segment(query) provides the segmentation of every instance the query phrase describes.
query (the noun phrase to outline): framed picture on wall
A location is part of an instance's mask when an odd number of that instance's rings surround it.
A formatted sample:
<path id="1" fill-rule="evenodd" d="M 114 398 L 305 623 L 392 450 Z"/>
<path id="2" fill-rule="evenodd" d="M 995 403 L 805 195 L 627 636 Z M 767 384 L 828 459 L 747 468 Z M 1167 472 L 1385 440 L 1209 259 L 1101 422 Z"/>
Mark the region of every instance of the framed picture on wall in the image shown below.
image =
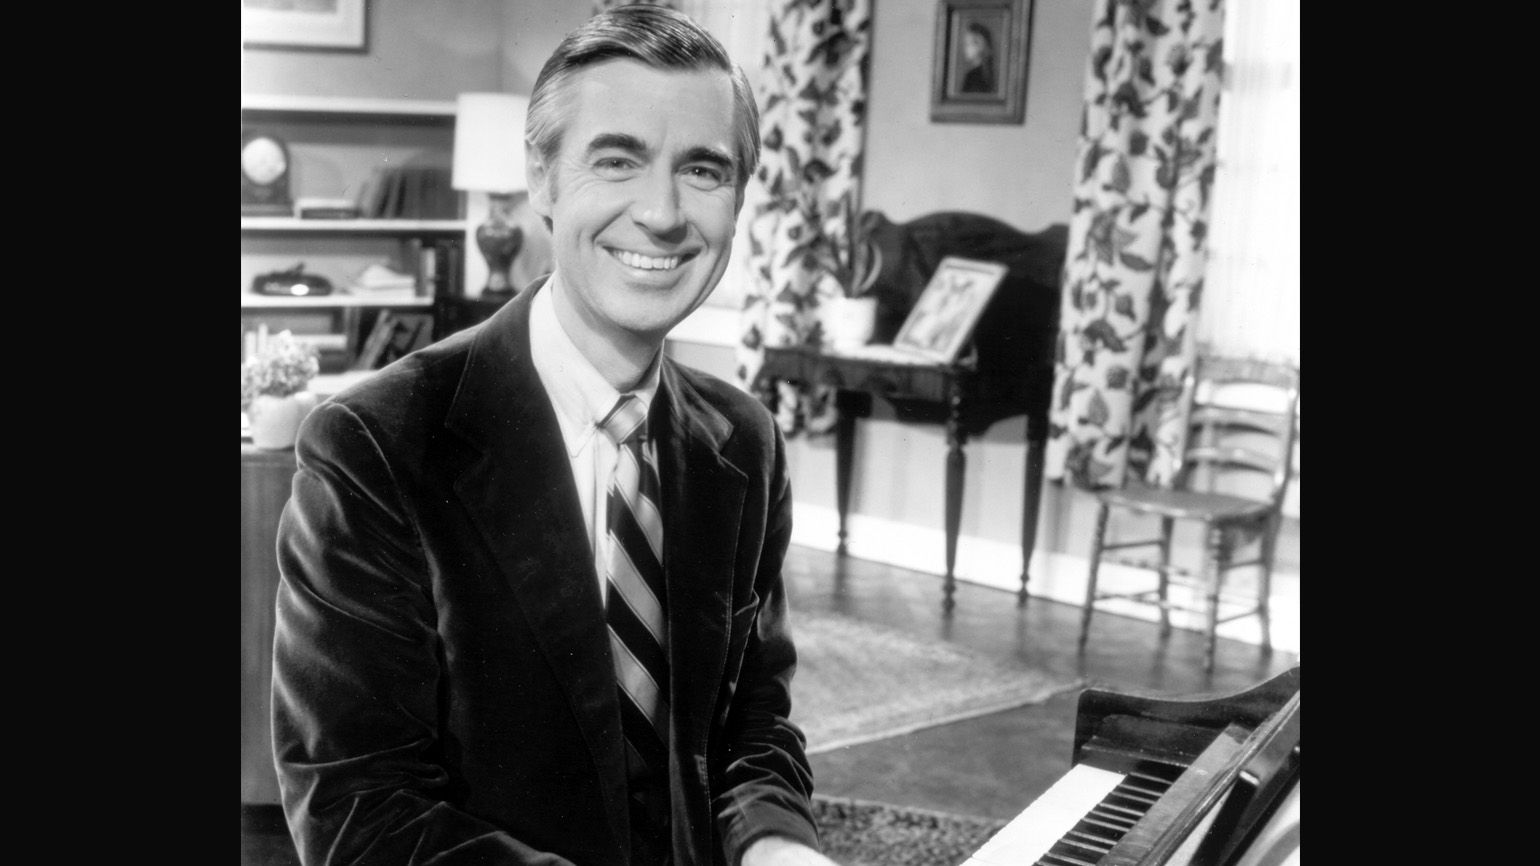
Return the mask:
<path id="1" fill-rule="evenodd" d="M 931 118 L 935 122 L 1020 124 L 1024 118 L 1032 0 L 939 0 L 934 43 Z"/>
<path id="2" fill-rule="evenodd" d="M 243 44 L 252 47 L 352 51 L 366 50 L 367 0 L 242 0 L 242 24 Z"/>

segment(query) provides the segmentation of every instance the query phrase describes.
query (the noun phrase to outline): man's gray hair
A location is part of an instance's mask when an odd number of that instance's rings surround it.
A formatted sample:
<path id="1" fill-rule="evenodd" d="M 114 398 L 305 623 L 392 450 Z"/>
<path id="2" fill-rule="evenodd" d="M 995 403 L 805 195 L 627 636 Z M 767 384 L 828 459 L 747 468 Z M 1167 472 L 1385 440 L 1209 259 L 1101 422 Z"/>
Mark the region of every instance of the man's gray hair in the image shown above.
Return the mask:
<path id="1" fill-rule="evenodd" d="M 628 58 L 658 69 L 691 70 L 719 69 L 730 74 L 735 105 L 735 147 L 739 173 L 735 181 L 740 192 L 757 166 L 760 145 L 758 109 L 747 78 L 714 37 L 687 16 L 664 7 L 648 5 L 628 5 L 604 11 L 567 34 L 544 65 L 535 82 L 528 109 L 525 136 L 549 166 L 558 152 L 572 100 L 564 98 L 576 72 L 588 65 L 611 59 Z"/>

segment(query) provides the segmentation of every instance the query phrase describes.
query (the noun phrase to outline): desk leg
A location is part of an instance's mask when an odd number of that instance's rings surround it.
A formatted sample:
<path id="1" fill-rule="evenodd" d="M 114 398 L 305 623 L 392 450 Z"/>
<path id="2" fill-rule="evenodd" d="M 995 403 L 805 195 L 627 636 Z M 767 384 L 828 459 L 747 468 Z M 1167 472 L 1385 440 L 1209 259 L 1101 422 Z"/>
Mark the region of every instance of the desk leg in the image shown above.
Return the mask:
<path id="1" fill-rule="evenodd" d="M 943 611 L 951 611 L 954 607 L 955 577 L 954 570 L 960 522 L 965 463 L 963 447 L 967 435 L 961 430 L 958 415 L 958 402 L 954 399 L 952 413 L 947 422 L 948 453 L 946 459 L 945 492 L 945 569 Z"/>
<path id="2" fill-rule="evenodd" d="M 1044 469 L 1046 439 L 1028 439 L 1027 445 L 1025 476 L 1025 498 L 1023 510 L 1022 539 L 1022 554 L 1023 558 L 1020 589 L 1018 593 L 1018 608 L 1027 605 L 1030 561 L 1035 547 Z"/>
<path id="3" fill-rule="evenodd" d="M 838 515 L 838 533 L 837 556 L 847 556 L 847 520 L 849 505 L 855 419 L 848 413 L 841 413 L 836 426 L 836 499 Z"/>
<path id="4" fill-rule="evenodd" d="M 836 553 L 840 556 L 847 556 L 847 526 L 854 447 L 855 419 L 870 413 L 870 396 L 848 391 L 837 390 L 835 396 L 837 414 L 836 431 L 836 502 L 838 514 L 838 543 Z"/>

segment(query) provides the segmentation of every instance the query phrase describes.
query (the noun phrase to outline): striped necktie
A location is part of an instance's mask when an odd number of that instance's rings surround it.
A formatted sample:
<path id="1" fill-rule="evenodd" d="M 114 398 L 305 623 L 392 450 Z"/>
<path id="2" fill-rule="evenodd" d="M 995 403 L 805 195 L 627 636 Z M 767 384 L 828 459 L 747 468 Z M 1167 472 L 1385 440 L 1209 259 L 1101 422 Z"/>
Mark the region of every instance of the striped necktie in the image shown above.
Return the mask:
<path id="1" fill-rule="evenodd" d="M 667 631 L 662 560 L 662 523 L 658 506 L 661 500 L 655 449 L 646 436 L 645 409 L 635 395 L 623 395 L 601 425 L 618 447 L 617 465 L 608 489 L 607 623 L 616 672 L 627 759 L 633 832 L 634 844 L 648 849 L 666 840 L 668 696 Z"/>

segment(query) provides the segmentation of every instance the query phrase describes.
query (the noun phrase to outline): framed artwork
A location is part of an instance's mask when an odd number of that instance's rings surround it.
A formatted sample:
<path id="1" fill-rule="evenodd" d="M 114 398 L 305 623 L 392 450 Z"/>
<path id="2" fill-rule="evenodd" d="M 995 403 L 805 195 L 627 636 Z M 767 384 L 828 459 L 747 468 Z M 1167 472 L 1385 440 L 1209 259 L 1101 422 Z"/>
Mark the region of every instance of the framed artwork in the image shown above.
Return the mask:
<path id="1" fill-rule="evenodd" d="M 242 44 L 253 47 L 353 51 L 365 51 L 367 9 L 366 0 L 242 0 Z"/>
<path id="2" fill-rule="evenodd" d="M 931 120 L 937 122 L 1020 124 L 1024 118 L 1032 0 L 938 0 L 933 62 Z"/>
<path id="3" fill-rule="evenodd" d="M 893 347 L 942 363 L 954 363 L 970 337 L 979 318 L 1007 271 L 1006 266 L 999 263 L 948 256 L 941 261 L 894 340 Z"/>

